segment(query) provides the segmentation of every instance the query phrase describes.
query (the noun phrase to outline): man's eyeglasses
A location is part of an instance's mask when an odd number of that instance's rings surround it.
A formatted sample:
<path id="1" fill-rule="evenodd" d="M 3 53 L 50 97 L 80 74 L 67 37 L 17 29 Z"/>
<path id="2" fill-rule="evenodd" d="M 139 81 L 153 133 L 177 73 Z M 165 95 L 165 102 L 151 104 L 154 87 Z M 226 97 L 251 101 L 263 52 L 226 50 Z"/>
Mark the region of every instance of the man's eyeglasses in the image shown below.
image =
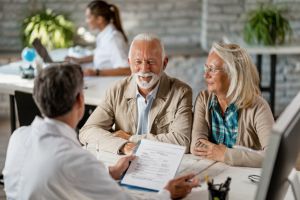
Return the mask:
<path id="1" fill-rule="evenodd" d="M 204 72 L 207 73 L 213 73 L 214 74 L 218 72 L 219 71 L 224 71 L 224 69 L 223 68 L 219 68 L 215 66 L 208 66 L 206 63 L 204 66 Z"/>

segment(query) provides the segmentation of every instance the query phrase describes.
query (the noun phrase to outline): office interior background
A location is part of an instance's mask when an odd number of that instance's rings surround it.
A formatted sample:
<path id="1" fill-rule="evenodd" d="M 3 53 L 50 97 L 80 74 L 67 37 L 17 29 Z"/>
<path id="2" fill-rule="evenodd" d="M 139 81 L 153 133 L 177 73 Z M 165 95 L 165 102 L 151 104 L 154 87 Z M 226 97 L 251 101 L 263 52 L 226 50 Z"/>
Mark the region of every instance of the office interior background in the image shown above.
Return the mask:
<path id="1" fill-rule="evenodd" d="M 285 44 L 295 46 L 300 45 L 300 0 L 187 0 L 113 0 L 108 2 L 116 4 L 120 10 L 124 29 L 129 38 L 129 42 L 137 34 L 143 32 L 151 32 L 155 33 L 161 37 L 166 47 L 167 54 L 170 59 L 167 69 L 168 73 L 186 82 L 192 87 L 194 99 L 200 90 L 205 88 L 205 84 L 203 78 L 203 67 L 208 52 L 213 41 L 219 41 L 226 37 L 233 41 L 241 41 L 242 37 L 242 31 L 245 23 L 246 13 L 250 10 L 257 8 L 259 3 L 271 3 L 285 8 L 284 16 L 288 19 L 293 30 L 293 36 L 290 44 Z M 16 60 L 21 59 L 22 42 L 20 30 L 23 19 L 33 11 L 43 8 L 49 8 L 59 14 L 65 14 L 75 24 L 76 29 L 83 27 L 88 31 L 85 21 L 85 9 L 89 1 L 87 0 L 0 0 L 0 66 Z M 275 116 L 279 115 L 300 90 L 300 51 L 299 54 L 289 55 L 278 55 L 277 60 L 277 66 L 275 108 Z M 8 95 L 0 94 L 0 142 L 1 146 L 0 159 L 0 171 L 3 168 L 7 143 L 10 130 L 8 121 L 9 113 L 9 103 Z M 268 85 L 270 80 L 269 75 L 269 56 L 263 56 L 262 73 L 262 85 Z M 262 94 L 266 99 L 270 98 L 268 94 Z M 89 45 L 92 49 L 91 43 L 86 42 L 84 45 Z M 79 39 L 78 43 L 83 44 Z M 256 57 L 253 55 L 254 62 Z"/>
<path id="2" fill-rule="evenodd" d="M 203 74 L 203 65 L 212 42 L 222 40 L 224 36 L 238 42 L 242 39 L 242 32 L 245 22 L 247 11 L 257 8 L 260 3 L 271 3 L 285 8 L 284 16 L 289 20 L 293 31 L 292 45 L 300 44 L 300 0 L 226 0 L 222 1 L 216 0 L 186 0 L 182 1 L 172 0 L 114 0 L 109 2 L 116 4 L 120 9 L 123 26 L 130 40 L 137 34 L 141 32 L 153 32 L 159 35 L 165 44 L 170 60 L 167 70 L 171 75 L 176 76 L 185 81 L 193 88 L 194 99 L 200 89 L 204 89 Z M 22 20 L 33 11 L 43 8 L 49 8 L 59 14 L 65 14 L 75 24 L 76 28 L 85 27 L 88 32 L 84 14 L 86 6 L 89 1 L 83 0 L 1 0 L 0 11 L 0 65 L 2 65 L 20 58 L 20 53 L 22 49 L 21 30 Z M 278 55 L 277 63 L 275 115 L 279 115 L 300 89 L 300 59 L 299 55 Z M 269 85 L 269 56 L 263 56 L 262 79 L 262 85 Z M 0 98 L 0 105 L 1 115 L 9 114 L 8 103 L 8 97 L 2 95 Z M 263 95 L 268 99 L 268 94 Z M 255 62 L 255 54 L 253 58 Z"/>

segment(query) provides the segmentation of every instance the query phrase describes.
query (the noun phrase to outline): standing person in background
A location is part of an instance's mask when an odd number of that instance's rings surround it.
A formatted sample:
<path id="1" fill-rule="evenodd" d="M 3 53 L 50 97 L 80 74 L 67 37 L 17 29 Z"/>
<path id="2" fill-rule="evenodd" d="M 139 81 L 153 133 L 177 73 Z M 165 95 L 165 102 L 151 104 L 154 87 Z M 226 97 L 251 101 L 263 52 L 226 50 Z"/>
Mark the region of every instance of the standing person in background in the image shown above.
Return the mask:
<path id="1" fill-rule="evenodd" d="M 93 68 L 88 68 L 84 69 L 84 76 L 113 76 L 130 75 L 130 70 L 127 58 L 128 52 L 128 40 L 123 30 L 120 19 L 119 13 L 119 9 L 115 5 L 106 3 L 105 1 L 99 0 L 94 0 L 88 4 L 86 11 L 86 22 L 91 30 L 98 30 L 101 32 L 97 35 L 96 42 L 96 47 L 94 51 L 94 55 L 89 56 L 80 58 L 70 57 L 66 57 L 66 61 L 72 61 L 81 64 L 86 63 L 93 62 Z"/>

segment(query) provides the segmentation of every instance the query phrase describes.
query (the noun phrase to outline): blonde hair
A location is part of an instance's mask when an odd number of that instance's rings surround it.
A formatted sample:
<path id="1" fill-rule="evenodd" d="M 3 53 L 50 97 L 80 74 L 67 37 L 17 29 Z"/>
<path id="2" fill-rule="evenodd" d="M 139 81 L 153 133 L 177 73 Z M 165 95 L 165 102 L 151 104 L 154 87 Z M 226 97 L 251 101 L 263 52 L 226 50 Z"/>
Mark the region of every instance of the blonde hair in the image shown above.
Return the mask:
<path id="1" fill-rule="evenodd" d="M 256 67 L 253 63 L 250 56 L 246 51 L 246 50 L 242 48 L 237 44 L 233 44 L 213 43 L 211 51 L 215 52 L 224 62 L 224 68 L 228 75 L 230 80 L 230 84 L 227 92 L 227 96 L 230 100 L 230 103 L 234 103 L 238 108 L 246 108 L 251 106 L 257 95 L 260 95 L 259 82 L 260 82 L 258 72 Z"/>

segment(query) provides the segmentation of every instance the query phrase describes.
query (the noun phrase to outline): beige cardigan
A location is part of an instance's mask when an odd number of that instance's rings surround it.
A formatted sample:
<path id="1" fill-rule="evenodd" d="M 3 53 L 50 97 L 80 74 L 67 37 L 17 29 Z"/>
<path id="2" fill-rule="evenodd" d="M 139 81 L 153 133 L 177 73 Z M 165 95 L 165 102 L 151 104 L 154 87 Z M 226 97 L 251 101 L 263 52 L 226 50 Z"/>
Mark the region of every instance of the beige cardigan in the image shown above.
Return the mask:
<path id="1" fill-rule="evenodd" d="M 163 73 L 160 82 L 159 88 L 156 97 L 153 102 L 149 115 L 149 128 L 150 132 L 145 134 L 139 135 L 136 134 L 138 118 L 136 95 L 136 83 L 133 76 L 121 80 L 106 92 L 106 96 L 89 118 L 86 123 L 80 131 L 79 137 L 81 144 L 90 143 L 88 144 L 98 143 L 100 150 L 117 153 L 122 146 L 127 142 L 127 140 L 113 136 L 112 132 L 119 130 L 125 131 L 132 135 L 128 141 L 137 143 L 142 138 L 186 146 L 186 152 L 189 152 L 191 139 L 192 115 L 192 90 L 188 85 L 174 78 L 172 78 Z"/>
<path id="2" fill-rule="evenodd" d="M 237 138 L 236 145 L 247 147 L 254 151 L 243 150 L 235 148 L 227 148 L 225 155 L 225 163 L 231 165 L 238 166 L 257 167 L 261 167 L 264 156 L 265 151 L 268 145 L 269 137 L 271 133 L 271 129 L 274 122 L 273 116 L 268 104 L 262 97 L 258 96 L 252 106 L 246 109 L 239 109 L 238 130 L 238 134 Z M 209 103 L 213 95 L 206 91 L 201 91 L 196 100 L 194 110 L 194 119 L 192 133 L 191 152 L 193 153 L 194 146 L 201 146 L 199 139 L 208 139 L 211 132 L 211 118 L 209 108 Z"/>

